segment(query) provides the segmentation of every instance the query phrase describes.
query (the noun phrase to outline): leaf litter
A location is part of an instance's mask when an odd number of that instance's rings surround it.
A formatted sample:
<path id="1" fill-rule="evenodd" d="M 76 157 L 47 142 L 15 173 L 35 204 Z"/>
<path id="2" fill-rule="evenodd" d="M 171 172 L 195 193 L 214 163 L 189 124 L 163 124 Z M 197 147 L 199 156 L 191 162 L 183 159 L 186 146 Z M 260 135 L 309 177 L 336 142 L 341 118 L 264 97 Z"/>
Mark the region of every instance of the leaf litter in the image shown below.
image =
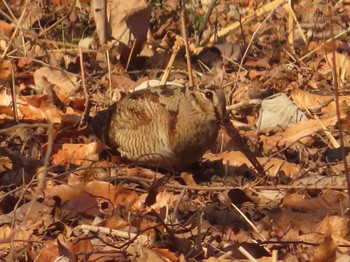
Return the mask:
<path id="1" fill-rule="evenodd" d="M 148 4 L 142 1 L 109 1 L 107 7 L 96 6 L 99 1 L 31 1 L 12 0 L 0 2 L 0 254 L 2 260 L 21 261 L 168 261 L 349 261 L 349 200 L 347 183 L 349 156 L 349 48 L 346 36 L 350 10 L 347 0 L 335 3 L 321 0 L 295 2 L 291 7 L 286 0 L 264 1 L 180 1 L 174 0 L 152 1 Z M 213 148 L 195 165 L 182 173 L 136 166 L 116 154 L 95 138 L 84 121 L 87 115 L 93 115 L 119 99 L 124 93 L 156 82 L 160 83 L 171 82 L 187 86 L 192 81 L 195 85 L 203 81 L 210 81 L 223 87 L 227 97 L 230 119 L 238 133 L 236 137 L 222 130 Z M 181 7 L 185 9 L 186 35 L 181 24 Z M 260 173 L 251 161 L 252 155 L 265 171 Z M 182 47 L 173 47 L 188 40 L 189 53 Z M 186 59 L 190 54 L 191 70 L 189 74 Z"/>

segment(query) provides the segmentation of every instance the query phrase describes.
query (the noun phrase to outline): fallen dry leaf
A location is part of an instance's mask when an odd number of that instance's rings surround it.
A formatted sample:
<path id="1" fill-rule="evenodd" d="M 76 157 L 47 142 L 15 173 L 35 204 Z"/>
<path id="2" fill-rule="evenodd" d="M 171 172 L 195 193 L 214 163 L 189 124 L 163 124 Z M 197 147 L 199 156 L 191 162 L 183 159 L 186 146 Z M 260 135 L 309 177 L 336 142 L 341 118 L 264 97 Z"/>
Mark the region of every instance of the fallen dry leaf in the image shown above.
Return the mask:
<path id="1" fill-rule="evenodd" d="M 291 93 L 291 98 L 293 102 L 297 104 L 299 108 L 312 110 L 319 109 L 317 110 L 323 113 L 328 113 L 330 117 L 331 116 L 334 115 L 336 111 L 334 99 L 334 96 L 328 96 L 313 94 L 309 92 L 299 89 L 295 90 Z M 348 96 L 339 96 L 339 100 L 340 104 L 344 103 L 348 105 L 350 105 L 350 97 Z"/>
<path id="2" fill-rule="evenodd" d="M 348 204 L 348 197 L 344 193 L 336 191 L 329 191 L 321 196 L 309 199 L 304 199 L 300 198 L 297 194 L 286 195 L 283 201 L 283 205 L 294 210 L 302 211 L 306 211 L 308 210 L 321 212 L 324 211 L 329 212 L 327 211 L 331 210 L 339 212 L 342 212 L 343 208 L 347 208 Z"/>
<path id="3" fill-rule="evenodd" d="M 330 234 L 326 234 L 325 237 L 324 241 L 317 247 L 313 261 L 315 262 L 328 261 L 336 261 L 336 256 L 337 246 L 331 237 Z"/>
<path id="4" fill-rule="evenodd" d="M 290 163 L 277 158 L 267 158 L 259 157 L 258 160 L 260 164 L 264 165 L 264 168 L 270 176 L 286 175 L 292 178 L 295 178 L 299 176 L 301 171 L 300 167 L 296 164 Z M 208 153 L 204 155 L 204 158 L 211 161 L 216 160 L 221 160 L 223 164 L 228 170 L 226 171 L 234 171 L 234 167 L 239 167 L 245 165 L 249 167 L 249 168 L 253 168 L 252 164 L 244 154 L 240 151 L 231 151 L 229 152 L 224 152 L 217 154 L 210 154 Z"/>
<path id="5" fill-rule="evenodd" d="M 89 144 L 63 144 L 61 149 L 57 153 L 52 156 L 52 163 L 57 165 L 61 164 L 66 163 L 81 165 L 85 163 L 90 163 L 98 158 L 99 153 L 105 148 L 104 144 L 100 142 L 93 142 Z"/>
<path id="6" fill-rule="evenodd" d="M 141 50 L 146 40 L 151 12 L 151 7 L 142 1 L 132 0 L 127 2 L 119 0 L 114 0 L 107 3 L 110 4 L 110 12 L 107 16 L 110 30 L 110 36 L 112 36 L 123 44 L 120 49 L 122 54 L 122 61 L 127 62 L 130 54 L 131 61 Z"/>
<path id="7" fill-rule="evenodd" d="M 0 249 L 5 252 L 11 250 L 12 248 L 16 248 L 24 247 L 28 246 L 28 241 L 33 238 L 33 230 L 28 229 L 24 228 L 12 228 L 7 225 L 5 225 L 0 227 L 0 236 L 1 240 L 0 245 Z"/>
<path id="8" fill-rule="evenodd" d="M 0 33 L 2 33 L 6 36 L 8 37 L 11 36 L 14 29 L 11 25 L 6 22 L 7 21 L 0 20 Z"/>
<path id="9" fill-rule="evenodd" d="M 50 93 L 51 87 L 57 96 L 62 102 L 66 104 L 72 100 L 74 100 L 77 93 L 80 88 L 77 77 L 74 75 L 65 71 L 61 70 L 52 69 L 48 67 L 42 67 L 35 71 L 33 75 L 36 87 L 39 93 Z"/>
<path id="10" fill-rule="evenodd" d="M 6 60 L 0 59 L 0 83 L 1 85 L 10 80 L 11 72 L 13 68 L 13 66 L 10 60 Z"/>
<path id="11" fill-rule="evenodd" d="M 123 188 L 119 186 L 114 186 L 108 183 L 100 181 L 91 181 L 83 187 L 86 192 L 91 195 L 107 200 L 115 207 L 122 205 L 129 210 L 138 210 L 143 206 L 138 196 L 135 192 Z"/>
<path id="12" fill-rule="evenodd" d="M 42 121 L 47 120 L 53 123 L 61 123 L 63 114 L 59 109 L 48 102 L 48 95 L 43 95 L 41 96 L 31 96 L 19 97 L 16 99 L 18 112 L 18 116 L 20 120 L 38 121 Z M 12 99 L 10 95 L 3 93 L 0 98 L 0 101 L 4 106 L 0 112 L 4 116 L 1 116 L 5 119 L 14 119 L 14 114 L 11 107 Z"/>
<path id="13" fill-rule="evenodd" d="M 30 257 L 31 259 L 39 262 L 50 261 L 54 261 L 59 257 L 59 253 L 57 244 L 57 240 L 47 240 L 43 248 L 39 250 L 33 250 L 29 252 Z"/>
<path id="14" fill-rule="evenodd" d="M 315 141 L 313 135 L 321 131 L 325 131 L 329 128 L 332 128 L 337 122 L 337 118 L 334 116 L 329 118 L 317 120 L 309 120 L 300 122 L 288 128 L 283 132 L 278 132 L 271 136 L 260 135 L 259 138 L 263 145 L 264 151 L 270 153 L 287 146 L 292 148 L 296 142 L 299 142 L 306 146 L 311 144 Z"/>
<path id="15" fill-rule="evenodd" d="M 258 261 L 273 261 L 272 250 L 277 252 L 279 261 L 349 261 L 348 200 L 346 160 L 350 160 L 349 133 L 349 45 L 346 38 L 350 13 L 349 1 L 331 1 L 326 5 L 317 1 L 296 0 L 291 7 L 286 0 L 188 1 L 182 6 L 179 0 L 155 1 L 108 1 L 107 17 L 92 5 L 98 1 L 83 0 L 39 1 L 8 0 L 0 2 L 1 17 L 0 26 L 0 190 L 0 261 L 57 261 L 61 260 L 80 261 L 239 261 L 247 258 L 238 248 L 243 247 Z M 86 123 L 94 115 L 142 83 L 158 83 L 162 80 L 170 84 L 194 88 L 201 83 L 213 83 L 222 88 L 227 99 L 227 120 L 234 124 L 236 131 L 229 135 L 221 131 L 212 151 L 182 173 L 172 170 L 142 167 L 126 161 L 97 141 Z M 250 154 L 264 167 L 265 172 L 257 172 L 242 152 Z M 177 114 L 181 107 L 171 110 L 174 123 L 191 116 L 191 112 Z M 189 44 L 173 54 L 174 41 Z M 340 120 L 335 117 L 335 97 L 339 98 Z M 265 102 L 272 102 L 273 107 L 266 113 Z M 300 122 L 300 114 L 304 114 L 310 119 Z M 282 97 L 282 102 L 275 103 L 274 96 Z M 260 131 L 268 132 L 270 136 L 258 135 Z"/>
<path id="16" fill-rule="evenodd" d="M 349 234 L 348 226 L 349 220 L 347 217 L 337 216 L 333 215 L 335 216 L 328 216 L 322 221 L 318 230 L 318 232 L 325 234 L 325 235 L 330 234 L 333 239 L 334 240 L 339 244 L 349 244 L 348 236 Z"/>
<path id="17" fill-rule="evenodd" d="M 338 52 L 335 52 L 335 61 L 336 69 L 339 75 L 343 75 L 344 78 L 348 80 L 350 79 L 350 72 L 349 74 L 350 66 L 350 62 L 348 54 L 342 54 Z M 330 52 L 325 56 L 326 62 L 322 68 L 322 70 L 327 71 L 332 70 L 333 64 L 333 52 Z"/>

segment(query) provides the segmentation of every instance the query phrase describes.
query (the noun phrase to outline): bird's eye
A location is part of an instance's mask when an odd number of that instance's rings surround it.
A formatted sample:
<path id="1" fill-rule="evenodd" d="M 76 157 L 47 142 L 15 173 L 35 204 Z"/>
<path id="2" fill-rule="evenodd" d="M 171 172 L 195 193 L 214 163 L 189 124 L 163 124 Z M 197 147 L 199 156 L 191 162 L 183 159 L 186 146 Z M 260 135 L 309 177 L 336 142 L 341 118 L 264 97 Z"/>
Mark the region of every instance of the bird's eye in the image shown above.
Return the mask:
<path id="1" fill-rule="evenodd" d="M 204 92 L 206 93 L 204 94 L 207 99 L 212 100 L 213 98 L 213 93 L 210 91 L 206 91 L 208 92 Z"/>

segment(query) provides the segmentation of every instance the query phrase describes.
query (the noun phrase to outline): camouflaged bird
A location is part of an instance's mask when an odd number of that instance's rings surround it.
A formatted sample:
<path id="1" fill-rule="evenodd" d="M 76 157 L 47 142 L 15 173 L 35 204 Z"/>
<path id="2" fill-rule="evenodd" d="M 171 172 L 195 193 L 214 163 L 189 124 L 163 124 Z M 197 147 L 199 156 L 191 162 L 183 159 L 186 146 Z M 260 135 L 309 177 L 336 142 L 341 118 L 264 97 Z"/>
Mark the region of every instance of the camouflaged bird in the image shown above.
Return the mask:
<path id="1" fill-rule="evenodd" d="M 182 169 L 197 161 L 213 144 L 217 137 L 220 125 L 226 113 L 225 108 L 225 95 L 219 87 L 212 85 L 202 85 L 193 90 L 183 87 L 169 85 L 153 87 L 129 93 L 106 110 L 97 113 L 95 117 L 91 120 L 90 124 L 96 136 L 111 148 L 116 150 L 129 160 L 139 164 L 155 166 L 166 168 Z"/>

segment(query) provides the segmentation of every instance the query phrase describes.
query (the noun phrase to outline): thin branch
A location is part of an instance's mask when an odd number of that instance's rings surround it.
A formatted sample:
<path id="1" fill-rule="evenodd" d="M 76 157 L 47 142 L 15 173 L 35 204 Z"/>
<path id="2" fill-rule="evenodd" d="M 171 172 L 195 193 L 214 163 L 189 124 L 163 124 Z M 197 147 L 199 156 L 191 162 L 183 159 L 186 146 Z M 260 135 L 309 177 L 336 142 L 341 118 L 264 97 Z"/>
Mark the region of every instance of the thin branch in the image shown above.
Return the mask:
<path id="1" fill-rule="evenodd" d="M 203 35 L 204 30 L 206 26 L 214 8 L 217 2 L 217 0 L 212 0 L 210 4 L 209 8 L 208 8 L 202 23 L 201 26 L 198 31 L 198 35 L 197 46 L 200 43 Z"/>
<path id="2" fill-rule="evenodd" d="M 88 91 L 86 85 L 85 77 L 85 73 L 83 57 L 83 53 L 81 48 L 79 48 L 80 70 L 81 68 L 82 85 L 83 89 L 85 98 L 85 106 L 82 118 L 80 122 L 80 127 L 83 125 L 88 117 L 90 109 L 90 99 Z"/>
<path id="3" fill-rule="evenodd" d="M 187 31 L 187 27 L 185 13 L 185 8 L 184 1 L 182 0 L 181 3 L 181 25 L 182 37 L 184 41 L 184 43 L 186 54 L 187 67 L 189 80 L 189 86 L 192 87 L 193 87 L 193 78 L 191 61 L 191 57 L 189 49 Z"/>

